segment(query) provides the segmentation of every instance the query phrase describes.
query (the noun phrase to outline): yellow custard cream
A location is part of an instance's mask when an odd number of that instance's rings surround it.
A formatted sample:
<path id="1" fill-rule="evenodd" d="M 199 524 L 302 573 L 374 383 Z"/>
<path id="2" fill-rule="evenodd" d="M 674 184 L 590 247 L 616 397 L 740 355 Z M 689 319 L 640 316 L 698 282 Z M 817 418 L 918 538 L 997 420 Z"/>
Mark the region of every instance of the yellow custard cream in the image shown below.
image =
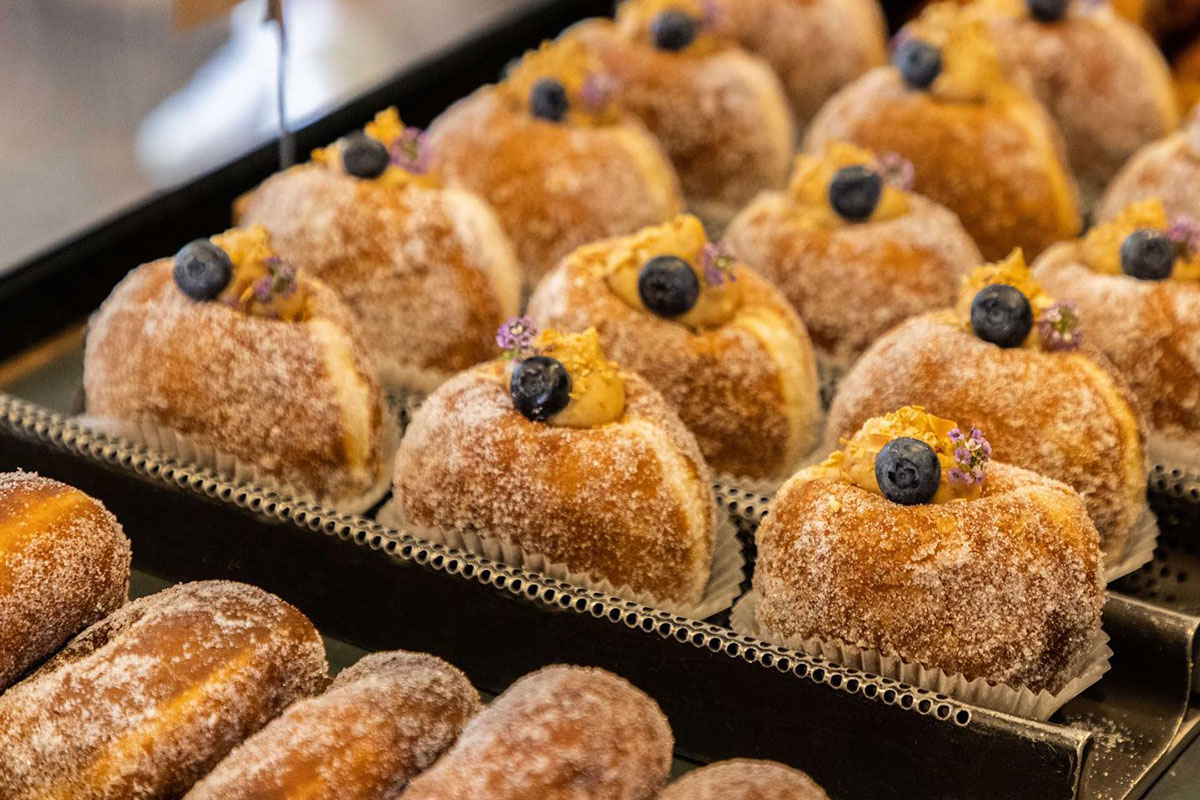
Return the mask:
<path id="1" fill-rule="evenodd" d="M 803 154 L 797 157 L 787 193 L 795 205 L 796 212 L 805 223 L 817 227 L 836 228 L 851 224 L 835 211 L 830 203 L 830 186 L 836 174 L 843 169 L 855 166 L 864 166 L 883 174 L 882 166 L 871 152 L 843 142 L 832 142 L 825 145 L 821 154 Z M 908 213 L 910 206 L 910 195 L 905 191 L 885 181 L 879 202 L 866 222 L 881 222 L 897 218 Z"/>
<path id="2" fill-rule="evenodd" d="M 1160 199 L 1151 199 L 1131 204 L 1111 221 L 1096 225 L 1081 241 L 1082 260 L 1089 268 L 1098 273 L 1112 275 L 1123 275 L 1121 256 L 1122 245 L 1129 236 L 1140 229 L 1165 233 L 1172 227 Z M 1200 280 L 1200 254 L 1188 248 L 1181 248 L 1170 276 L 1171 280 Z"/>
<path id="3" fill-rule="evenodd" d="M 570 401 L 564 409 L 547 420 L 549 425 L 577 428 L 593 427 L 618 420 L 624 412 L 626 397 L 624 379 L 617 364 L 607 359 L 601 349 L 597 332 L 593 327 L 580 334 L 568 334 L 553 330 L 543 331 L 534 342 L 535 352 L 555 359 L 564 365 L 571 379 Z"/>
<path id="4" fill-rule="evenodd" d="M 308 315 L 307 298 L 299 282 L 295 268 L 279 259 L 271 249 L 269 235 L 262 225 L 242 229 L 233 229 L 211 238 L 212 242 L 227 253 L 233 265 L 233 273 L 229 284 L 219 297 L 219 301 L 252 315 L 288 321 L 303 321 Z"/>
<path id="5" fill-rule="evenodd" d="M 889 442 L 899 438 L 914 438 L 933 448 L 941 467 L 941 479 L 933 504 L 976 499 L 981 496 L 986 475 L 986 463 L 990 455 L 990 448 L 977 431 L 961 429 L 955 422 L 934 416 L 919 406 L 907 406 L 885 416 L 869 419 L 853 437 L 842 440 L 842 449 L 833 452 L 821 463 L 804 470 L 799 479 L 836 478 L 882 496 L 875 475 L 875 459 Z"/>
<path id="6" fill-rule="evenodd" d="M 661 256 L 675 256 L 687 262 L 696 273 L 700 284 L 699 298 L 691 310 L 671 320 L 694 330 L 710 329 L 727 323 L 742 305 L 742 290 L 731 265 L 717 269 L 721 274 L 720 282 L 714 282 L 711 275 L 706 276 L 703 266 L 708 239 L 698 217 L 684 214 L 662 225 L 648 227 L 629 237 L 615 242 L 608 253 L 605 278 L 611 291 L 632 307 L 651 313 L 643 304 L 638 288 L 638 279 L 643 266 L 652 259 Z"/>

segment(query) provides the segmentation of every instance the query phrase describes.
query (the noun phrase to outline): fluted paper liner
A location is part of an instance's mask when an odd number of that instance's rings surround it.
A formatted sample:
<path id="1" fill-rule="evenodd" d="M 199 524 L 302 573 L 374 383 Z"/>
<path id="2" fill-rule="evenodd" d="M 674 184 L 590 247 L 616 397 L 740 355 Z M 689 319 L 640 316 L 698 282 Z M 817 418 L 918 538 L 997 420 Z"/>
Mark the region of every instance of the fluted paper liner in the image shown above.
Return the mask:
<path id="1" fill-rule="evenodd" d="M 961 673 L 950 674 L 942 670 L 908 662 L 897 656 L 886 655 L 877 650 L 834 639 L 791 637 L 779 637 L 759 622 L 756 613 L 760 595 L 753 589 L 734 606 L 729 624 L 736 632 L 816 657 L 822 657 L 836 664 L 946 695 L 968 704 L 1026 718 L 1044 721 L 1070 700 L 1098 681 L 1109 669 L 1112 652 L 1108 645 L 1109 637 L 1099 628 L 1081 653 L 1064 672 L 1065 681 L 1059 690 L 1034 692 L 1029 689 L 991 682 L 983 678 L 969 679 Z"/>
<path id="2" fill-rule="evenodd" d="M 384 412 L 384 439 L 381 462 L 381 473 L 368 489 L 359 494 L 341 497 L 319 496 L 310 491 L 284 483 L 266 473 L 256 465 L 248 463 L 236 456 L 224 452 L 211 442 L 184 435 L 172 429 L 147 421 L 133 421 L 83 416 L 76 419 L 79 423 L 93 430 L 129 439 L 165 456 L 195 467 L 212 469 L 226 479 L 268 489 L 283 495 L 312 502 L 348 514 L 364 513 L 385 496 L 390 489 L 394 457 L 399 441 L 399 434 L 391 413 Z"/>
<path id="3" fill-rule="evenodd" d="M 1156 516 L 1146 504 L 1134 525 L 1125 544 L 1123 554 L 1119 561 L 1111 565 L 1106 565 L 1104 573 L 1106 582 L 1111 582 L 1135 571 L 1152 560 L 1156 549 L 1159 532 Z"/>
<path id="4" fill-rule="evenodd" d="M 1147 438 L 1147 449 L 1152 464 L 1159 466 L 1166 470 L 1178 470 L 1200 476 L 1200 449 L 1176 438 L 1157 433 L 1151 433 Z"/>
<path id="5" fill-rule="evenodd" d="M 731 607 L 740 593 L 745 562 L 731 517 L 723 508 L 717 507 L 717 518 L 710 579 L 700 602 L 690 604 L 661 600 L 646 592 L 639 592 L 626 585 L 619 586 L 589 573 L 572 570 L 569 565 L 552 561 L 544 555 L 529 551 L 514 543 L 494 536 L 413 525 L 406 522 L 394 498 L 384 505 L 376 515 L 377 521 L 405 533 L 514 567 L 536 572 L 592 591 L 596 591 L 664 610 L 686 618 L 704 620 Z"/>

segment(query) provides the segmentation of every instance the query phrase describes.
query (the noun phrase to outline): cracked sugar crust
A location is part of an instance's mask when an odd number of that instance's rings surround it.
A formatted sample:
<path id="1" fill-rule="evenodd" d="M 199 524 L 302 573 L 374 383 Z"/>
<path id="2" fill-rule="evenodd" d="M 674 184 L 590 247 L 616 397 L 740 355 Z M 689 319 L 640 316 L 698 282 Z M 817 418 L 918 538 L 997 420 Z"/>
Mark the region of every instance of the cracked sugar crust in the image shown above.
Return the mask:
<path id="1" fill-rule="evenodd" d="M 1129 534 L 1143 510 L 1148 469 L 1143 418 L 1135 397 L 1100 352 L 1086 348 L 1080 353 L 1053 353 L 1022 348 L 1004 349 L 981 340 L 941 312 L 911 319 L 877 341 L 841 381 L 829 414 L 824 448 L 833 450 L 839 437 L 852 434 L 868 419 L 907 405 L 921 405 L 938 416 L 979 427 L 992 445 L 997 460 L 1029 469 L 1069 485 L 1080 494 L 1099 532 L 1108 563 L 1119 561 Z M 1086 336 L 1097 324 L 1084 315 Z"/>
<path id="2" fill-rule="evenodd" d="M 894 67 L 884 67 L 871 71 L 836 94 L 815 118 L 806 135 L 804 150 L 816 153 L 827 142 L 846 141 L 879 152 L 894 152 L 911 161 L 915 169 L 915 191 L 955 211 L 987 260 L 1001 260 L 1019 245 L 1031 259 L 1054 242 L 1077 235 L 1080 225 L 1074 182 L 1066 170 L 1065 148 L 1047 113 L 1031 99 L 1011 109 L 991 103 L 946 103 L 934 100 L 926 93 L 907 90 Z M 1055 187 L 1066 186 L 1061 196 Z"/>
<path id="3" fill-rule="evenodd" d="M 786 183 L 798 135 L 782 84 L 765 62 L 735 47 L 703 58 L 663 52 L 645 43 L 629 40 L 608 21 L 588 20 L 569 29 L 565 36 L 578 41 L 597 58 L 615 82 L 617 103 L 641 120 L 659 140 L 674 165 L 690 209 L 718 232 L 734 214 L 761 190 L 780 188 Z"/>
<path id="4" fill-rule="evenodd" d="M 683 205 L 677 178 L 658 141 L 630 116 L 612 125 L 580 126 L 548 122 L 508 108 L 492 87 L 484 87 L 447 109 L 431 126 L 427 138 L 435 159 L 434 169 L 451 185 L 466 189 L 485 199 L 495 211 L 512 242 L 528 283 L 532 284 L 575 247 L 594 240 L 627 233 L 668 220 L 680 212 Z"/>
<path id="5" fill-rule="evenodd" d="M 780 288 L 802 319 L 822 360 L 836 367 L 847 368 L 876 338 L 911 316 L 953 305 L 961 278 L 984 259 L 952 211 L 917 195 L 910 195 L 910 212 L 891 220 L 829 228 L 808 225 L 783 193 L 765 193 L 737 215 L 726 231 L 721 244 Z"/>
<path id="6" fill-rule="evenodd" d="M 735 759 L 714 763 L 686 774 L 665 789 L 659 800 L 829 800 L 828 795 L 810 778 L 804 773 L 777 762 L 747 759 Z"/>
<path id="7" fill-rule="evenodd" d="M 514 252 L 492 210 L 468 192 L 411 185 L 396 187 L 353 177 L 318 164 L 304 164 L 275 175 L 238 203 L 240 225 L 262 224 L 270 231 L 272 247 L 282 258 L 316 276 L 337 292 L 357 319 L 368 348 L 387 384 L 427 392 L 456 372 L 493 357 L 495 328 L 518 311 L 521 277 Z"/>
<path id="8" fill-rule="evenodd" d="M 792 478 L 777 495 L 757 536 L 759 551 L 754 585 L 761 594 L 758 621 L 778 635 L 839 639 L 946 671 L 1036 691 L 1057 689 L 1064 671 L 1083 650 L 1100 626 L 1104 592 L 1098 536 L 1078 495 L 1064 484 L 1006 464 L 992 463 L 983 495 L 979 500 L 904 507 L 836 478 Z"/>
<path id="9" fill-rule="evenodd" d="M 1190 449 L 1200 448 L 1200 285 L 1193 281 L 1143 281 L 1124 275 L 1098 274 L 1085 265 L 1077 244 L 1070 243 L 1051 249 L 1033 265 L 1035 277 L 1051 292 L 1078 304 L 1089 342 L 1105 354 L 1132 389 L 1146 411 L 1150 427 L 1157 433 L 1180 442 Z"/>
<path id="10" fill-rule="evenodd" d="M 656 702 L 623 679 L 600 669 L 553 665 L 520 679 L 469 723 L 454 747 L 429 770 L 413 781 L 401 800 L 648 800 L 655 798 L 668 776 L 672 760 L 673 737 L 668 722 Z"/>
<path id="11" fill-rule="evenodd" d="M 309 800 L 392 800 L 398 796 L 411 779 L 430 766 L 454 743 L 468 720 L 480 709 L 479 695 L 460 671 L 435 656 L 399 651 L 369 654 L 339 675 L 323 695 L 293 703 L 281 716 L 236 749 L 186 795 L 185 800 L 285 800 L 302 795 Z"/>
<path id="12" fill-rule="evenodd" d="M 71 487 L 31 472 L 0 473 L 0 690 L 84 628 L 120 607 L 128 599 L 131 547 L 118 521 L 100 502 Z"/>
<path id="13" fill-rule="evenodd" d="M 869 70 L 886 62 L 886 24 L 877 0 L 812 0 L 805 2 L 790 0 L 720 0 L 718 23 L 721 30 L 730 32 L 744 48 L 767 61 L 782 80 L 799 123 L 805 125 L 835 92 Z"/>
<path id="14" fill-rule="evenodd" d="M 672 602 L 698 602 L 709 580 L 714 543 L 716 506 L 709 473 L 695 440 L 660 395 L 635 375 L 625 374 L 626 408 L 620 420 L 600 426 L 578 429 L 531 422 L 513 408 L 502 362 L 491 362 L 462 373 L 441 386 L 416 410 L 397 453 L 393 495 L 405 520 L 414 526 L 485 534 L 507 540 L 571 568 Z"/>
<path id="15" fill-rule="evenodd" d="M 1031 88 L 1053 117 L 1063 135 L 1071 165 L 1089 206 L 1096 202 L 1119 169 L 1143 145 L 1167 135 L 1180 123 L 1169 68 L 1154 42 L 1142 30 L 1110 13 L 1099 12 L 1088 15 L 1072 15 L 1064 24 L 1046 25 L 1025 16 L 1018 18 L 1001 16 L 991 19 L 992 40 L 1008 69 Z"/>
<path id="16" fill-rule="evenodd" d="M 328 501 L 366 492 L 385 471 L 385 420 L 381 387 L 350 312 L 327 286 L 301 272 L 312 314 L 302 322 L 289 322 L 248 315 L 215 302 L 194 302 L 177 289 L 173 280 L 173 259 L 163 259 L 134 269 L 115 289 L 90 321 L 85 354 L 84 379 L 88 415 L 167 428 L 208 443 L 258 469 L 264 476 Z"/>
<path id="17" fill-rule="evenodd" d="M 30 677 L 0 696 L 0 795 L 9 800 L 85 797 L 101 800 L 127 800 L 179 796 L 237 745 L 295 700 L 318 691 L 327 679 L 324 645 L 310 622 L 294 608 L 258 588 L 219 580 L 179 585 L 131 603 L 85 631 Z"/>
<path id="18" fill-rule="evenodd" d="M 1097 220 L 1102 222 L 1115 218 L 1126 208 L 1136 202 L 1151 199 L 1161 199 L 1169 218 L 1183 215 L 1200 220 L 1200 158 L 1191 151 L 1186 134 L 1178 133 L 1147 145 L 1133 155 L 1113 180 L 1097 210 Z"/>
<path id="19" fill-rule="evenodd" d="M 609 252 L 621 242 L 614 239 L 577 250 L 539 285 L 529 303 L 528 314 L 541 326 L 579 332 L 595 326 L 605 352 L 622 366 L 638 373 L 662 393 L 697 439 L 707 462 L 716 472 L 755 478 L 787 477 L 817 439 L 821 415 L 815 357 L 805 327 L 780 291 L 749 268 L 737 264 L 735 276 L 743 295 L 742 307 L 727 324 L 698 332 L 629 305 L 609 289 L 605 277 Z"/>

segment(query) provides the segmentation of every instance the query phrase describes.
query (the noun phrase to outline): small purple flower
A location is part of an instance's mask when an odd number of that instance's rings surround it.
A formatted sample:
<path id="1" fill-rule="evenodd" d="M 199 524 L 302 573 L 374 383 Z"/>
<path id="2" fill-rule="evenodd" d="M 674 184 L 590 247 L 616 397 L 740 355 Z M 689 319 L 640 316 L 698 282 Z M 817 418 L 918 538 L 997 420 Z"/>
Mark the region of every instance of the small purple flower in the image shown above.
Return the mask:
<path id="1" fill-rule="evenodd" d="M 1173 218 L 1167 230 L 1167 237 L 1177 245 L 1181 255 L 1186 256 L 1200 252 L 1200 226 L 1195 219 L 1185 214 L 1180 214 Z"/>
<path id="2" fill-rule="evenodd" d="M 702 7 L 702 26 L 707 29 L 712 30 L 717 28 L 723 20 L 724 12 L 718 0 L 703 0 Z"/>
<path id="3" fill-rule="evenodd" d="M 735 266 L 736 260 L 734 256 L 712 242 L 708 242 L 704 246 L 701 257 L 701 265 L 705 280 L 708 285 L 717 286 L 736 281 Z"/>
<path id="4" fill-rule="evenodd" d="M 948 433 L 951 441 L 957 444 L 954 455 L 956 465 L 948 472 L 950 483 L 970 486 L 982 485 L 986 479 L 986 466 L 991 457 L 991 447 L 979 429 L 973 427 L 968 434 L 956 427 Z"/>
<path id="5" fill-rule="evenodd" d="M 426 174 L 430 170 L 431 150 L 427 142 L 426 135 L 422 130 L 412 127 L 406 127 L 402 133 L 393 140 L 389 150 L 392 164 L 416 175 Z"/>
<path id="6" fill-rule="evenodd" d="M 1078 349 L 1082 341 L 1081 318 L 1077 305 L 1070 302 L 1060 302 L 1047 309 L 1041 316 L 1038 322 L 1039 335 L 1046 350 L 1053 351 L 1070 351 Z"/>
<path id="7" fill-rule="evenodd" d="M 912 191 L 915 179 L 915 172 L 912 162 L 897 153 L 891 152 L 880 153 L 878 160 L 881 173 L 886 183 L 903 191 Z"/>
<path id="8" fill-rule="evenodd" d="M 252 288 L 255 299 L 259 302 L 265 304 L 269 302 L 273 294 L 274 282 L 274 278 L 270 275 L 265 275 L 255 281 Z"/>
<path id="9" fill-rule="evenodd" d="M 531 347 L 539 331 L 529 317 L 512 317 L 499 327 L 496 336 L 496 342 L 499 347 L 506 352 L 507 357 L 513 359 L 518 358 Z"/>
<path id="10" fill-rule="evenodd" d="M 585 79 L 580 91 L 580 96 L 583 106 L 588 110 L 594 113 L 602 111 L 608 103 L 615 89 L 615 83 L 611 77 L 605 73 L 593 72 Z"/>

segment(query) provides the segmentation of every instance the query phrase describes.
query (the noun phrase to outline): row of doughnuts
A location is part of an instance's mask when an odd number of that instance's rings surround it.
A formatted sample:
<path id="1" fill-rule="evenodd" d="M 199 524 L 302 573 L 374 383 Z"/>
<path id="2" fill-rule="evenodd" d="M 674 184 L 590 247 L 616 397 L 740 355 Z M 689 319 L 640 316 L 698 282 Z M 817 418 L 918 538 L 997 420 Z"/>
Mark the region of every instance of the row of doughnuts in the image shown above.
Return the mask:
<path id="1" fill-rule="evenodd" d="M 329 682 L 323 642 L 307 618 L 282 600 L 252 586 L 221 581 L 181 584 L 127 604 L 129 547 L 118 522 L 98 502 L 69 486 L 17 472 L 0 478 L 4 525 L 0 558 L 0 621 L 4 622 L 6 669 L 0 695 L 0 795 L 11 800 L 62 798 L 101 800 L 285 798 L 516 800 L 640 800 L 720 797 L 826 797 L 804 774 L 770 762 L 730 761 L 702 769 L 663 791 L 672 763 L 673 736 L 666 719 L 653 700 L 614 674 L 591 668 L 552 666 L 520 679 L 486 708 L 464 674 L 434 656 L 399 651 L 370 654 Z"/>

